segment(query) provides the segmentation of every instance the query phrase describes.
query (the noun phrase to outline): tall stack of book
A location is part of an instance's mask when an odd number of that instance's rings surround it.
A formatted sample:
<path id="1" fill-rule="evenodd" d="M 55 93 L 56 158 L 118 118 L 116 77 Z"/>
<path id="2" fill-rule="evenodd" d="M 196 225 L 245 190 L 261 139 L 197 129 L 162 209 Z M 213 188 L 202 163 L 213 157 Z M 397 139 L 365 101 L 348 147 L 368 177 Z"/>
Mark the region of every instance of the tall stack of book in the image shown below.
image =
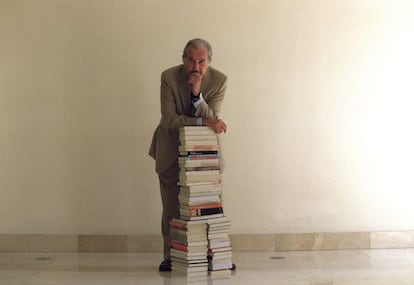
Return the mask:
<path id="1" fill-rule="evenodd" d="M 221 218 L 207 219 L 207 228 L 208 250 L 209 272 L 212 277 L 221 278 L 226 278 L 231 276 L 232 260 L 232 249 L 230 241 L 229 234 L 231 223 L 225 216 Z"/>
<path id="2" fill-rule="evenodd" d="M 179 196 L 180 210 L 180 219 L 174 219 L 171 224 L 172 233 L 177 231 L 176 223 L 186 224 L 187 228 L 180 231 L 181 239 L 173 239 L 171 257 L 173 270 L 183 271 L 187 273 L 189 277 L 197 277 L 206 276 L 209 269 L 211 276 L 223 277 L 228 275 L 232 266 L 230 241 L 228 237 L 231 222 L 223 215 L 219 147 L 217 137 L 213 130 L 207 127 L 186 126 L 179 130 L 180 145 L 179 150 L 179 165 L 180 169 L 179 180 L 180 192 Z M 204 260 L 200 251 L 191 256 L 189 247 L 195 238 L 200 245 L 202 239 L 200 234 L 190 239 L 190 225 L 205 225 L 204 243 Z M 196 249 L 201 251 L 202 245 Z M 195 254 L 198 259 L 194 258 Z"/>

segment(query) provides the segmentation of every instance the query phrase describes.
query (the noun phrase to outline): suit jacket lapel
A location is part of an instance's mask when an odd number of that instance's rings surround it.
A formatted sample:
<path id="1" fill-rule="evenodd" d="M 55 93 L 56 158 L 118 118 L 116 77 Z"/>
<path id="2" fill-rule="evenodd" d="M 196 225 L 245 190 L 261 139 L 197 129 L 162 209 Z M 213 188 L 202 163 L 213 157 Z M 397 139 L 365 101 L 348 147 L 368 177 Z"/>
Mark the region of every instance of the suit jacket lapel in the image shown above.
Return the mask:
<path id="1" fill-rule="evenodd" d="M 208 87 L 211 81 L 211 75 L 210 68 L 208 68 L 202 79 L 200 90 L 203 95 L 208 95 L 206 93 L 208 89 Z"/>
<path id="2" fill-rule="evenodd" d="M 179 81 L 179 100 L 181 101 L 181 105 L 183 110 L 186 115 L 191 115 L 191 94 L 190 89 L 187 83 L 187 80 L 185 71 L 183 67 L 180 69 L 178 81 Z"/>

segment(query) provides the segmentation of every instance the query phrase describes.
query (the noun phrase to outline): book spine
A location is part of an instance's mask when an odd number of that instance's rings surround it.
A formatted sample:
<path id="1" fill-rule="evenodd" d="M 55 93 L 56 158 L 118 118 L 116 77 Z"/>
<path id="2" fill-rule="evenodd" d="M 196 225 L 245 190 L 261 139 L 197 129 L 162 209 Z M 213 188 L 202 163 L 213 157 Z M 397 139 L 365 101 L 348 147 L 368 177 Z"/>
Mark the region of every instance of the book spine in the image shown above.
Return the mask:
<path id="1" fill-rule="evenodd" d="M 222 204 L 220 203 L 212 203 L 210 204 L 201 205 L 193 206 L 189 206 L 188 209 L 189 210 L 191 211 L 192 210 L 207 209 L 212 208 L 222 208 Z"/>
<path id="2" fill-rule="evenodd" d="M 188 247 L 185 245 L 175 242 L 171 242 L 170 244 L 172 248 L 176 249 L 181 251 L 188 252 Z"/>
<path id="3" fill-rule="evenodd" d="M 191 217 L 208 216 L 206 215 L 222 214 L 223 212 L 223 208 L 221 207 L 217 207 L 219 208 L 211 208 L 203 209 L 189 210 L 191 211 L 182 210 L 181 213 L 186 214 L 187 214 Z"/>
<path id="4" fill-rule="evenodd" d="M 189 164 L 179 164 L 179 167 L 181 172 L 188 171 L 207 171 L 205 170 L 214 171 L 220 171 L 220 165 L 219 165 L 215 163 L 193 163 Z"/>
<path id="5" fill-rule="evenodd" d="M 171 227 L 184 230 L 187 230 L 187 226 L 184 224 L 180 223 L 176 221 L 172 221 L 172 219 L 169 223 Z"/>
<path id="6" fill-rule="evenodd" d="M 191 151 L 182 151 L 180 152 L 180 156 L 184 156 L 201 155 L 218 155 L 218 150 L 207 150 L 201 151 L 203 150 L 197 151 L 189 150 Z"/>
<path id="7" fill-rule="evenodd" d="M 217 145 L 199 145 L 185 146 L 181 146 L 180 144 L 179 149 L 180 152 L 193 151 L 217 151 L 219 150 L 219 146 Z"/>

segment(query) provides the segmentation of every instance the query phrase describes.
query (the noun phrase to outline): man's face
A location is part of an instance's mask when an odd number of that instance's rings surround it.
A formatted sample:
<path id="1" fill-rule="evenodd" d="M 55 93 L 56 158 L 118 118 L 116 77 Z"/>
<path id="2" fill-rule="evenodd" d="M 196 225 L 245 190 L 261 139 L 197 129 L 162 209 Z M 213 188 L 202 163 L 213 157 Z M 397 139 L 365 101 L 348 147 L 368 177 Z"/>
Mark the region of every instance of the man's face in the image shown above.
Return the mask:
<path id="1" fill-rule="evenodd" d="M 184 68 L 188 76 L 192 73 L 197 73 L 202 77 L 205 73 L 209 65 L 208 54 L 208 52 L 206 48 L 198 48 L 200 49 L 193 48 L 189 48 L 187 55 L 183 60 Z"/>

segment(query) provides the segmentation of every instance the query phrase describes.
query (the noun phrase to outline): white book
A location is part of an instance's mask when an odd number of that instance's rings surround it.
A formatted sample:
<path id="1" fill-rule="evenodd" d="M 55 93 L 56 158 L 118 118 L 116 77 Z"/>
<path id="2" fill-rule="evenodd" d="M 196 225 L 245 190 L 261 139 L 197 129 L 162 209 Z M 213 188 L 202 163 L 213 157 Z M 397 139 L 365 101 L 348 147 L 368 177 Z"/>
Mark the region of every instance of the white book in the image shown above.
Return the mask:
<path id="1" fill-rule="evenodd" d="M 179 167 L 182 168 L 201 167 L 220 167 L 220 163 L 218 159 L 201 159 L 195 160 L 197 159 L 191 160 L 187 160 L 179 159 Z"/>
<path id="2" fill-rule="evenodd" d="M 229 238 L 228 232 L 220 233 L 212 233 L 208 232 L 207 234 L 207 238 L 209 239 L 220 238 L 218 239 L 224 238 L 222 239 L 226 238 Z"/>
<path id="3" fill-rule="evenodd" d="M 221 184 L 217 183 L 218 184 L 206 183 L 201 183 L 203 184 L 185 186 L 181 186 L 180 189 L 180 193 L 194 194 L 197 193 L 210 193 L 221 192 L 222 190 Z"/>
<path id="4" fill-rule="evenodd" d="M 214 146 L 218 145 L 218 144 L 217 140 L 188 140 L 184 141 L 180 141 L 180 145 L 185 146 L 200 146 L 209 145 Z"/>
<path id="5" fill-rule="evenodd" d="M 224 223 L 230 223 L 229 219 L 227 218 L 229 217 L 221 217 L 223 218 L 219 218 L 211 219 L 207 220 L 207 225 L 209 226 L 213 226 L 217 224 Z"/>
<path id="6" fill-rule="evenodd" d="M 197 177 L 198 176 L 188 178 L 184 177 L 180 177 L 179 180 L 180 185 L 186 185 L 194 183 L 205 182 L 220 182 L 220 178 L 222 177 L 203 175 L 205 176 L 201 176 Z"/>
<path id="7" fill-rule="evenodd" d="M 224 215 L 222 214 L 214 214 L 210 215 L 200 216 L 195 217 L 191 217 L 182 215 L 183 218 L 186 219 L 190 220 L 191 221 L 196 221 L 205 220 L 209 218 L 216 217 L 221 217 Z"/>
<path id="8" fill-rule="evenodd" d="M 232 267 L 232 262 L 231 260 L 227 260 L 219 263 L 215 263 L 213 262 L 209 263 L 209 270 L 213 270 L 212 271 L 216 270 L 231 269 Z"/>
<path id="9" fill-rule="evenodd" d="M 220 184 L 220 182 L 218 181 L 210 181 L 192 182 L 183 182 L 179 181 L 177 184 L 182 187 L 186 187 L 203 186 L 208 186 L 216 184 Z"/>
<path id="10" fill-rule="evenodd" d="M 222 269 L 224 270 L 220 270 L 210 271 L 208 272 L 212 279 L 229 278 L 231 278 L 231 270 L 229 269 Z"/>
<path id="11" fill-rule="evenodd" d="M 221 201 L 221 197 L 220 199 L 221 194 L 208 194 L 210 195 L 197 196 L 193 196 L 179 195 L 179 197 L 178 197 L 180 202 L 188 203 L 192 203 L 209 201 L 214 202 L 214 201 L 219 202 Z"/>
<path id="12" fill-rule="evenodd" d="M 211 134 L 211 132 L 209 131 L 203 131 L 198 133 L 200 133 L 200 135 L 191 134 L 191 132 L 186 132 L 188 133 L 182 132 L 181 132 L 179 137 L 180 141 L 193 141 L 206 140 L 217 141 L 217 135 L 215 134 Z"/>
<path id="13" fill-rule="evenodd" d="M 212 249 L 215 248 L 227 247 L 230 246 L 230 240 L 228 239 L 222 239 L 218 240 L 214 239 L 210 239 L 208 243 L 208 247 Z"/>
<path id="14" fill-rule="evenodd" d="M 231 259 L 232 255 L 232 251 L 230 250 L 226 251 L 216 252 L 209 252 L 208 255 L 209 256 L 214 260 L 219 259 Z"/>
<path id="15" fill-rule="evenodd" d="M 184 126 L 179 129 L 179 133 L 182 134 L 189 134 L 193 135 L 195 134 L 199 134 L 199 133 L 203 135 L 204 134 L 214 135 L 216 134 L 213 129 L 210 128 L 206 126 Z"/>
<path id="16" fill-rule="evenodd" d="M 220 173 L 220 171 L 218 170 L 199 170 L 195 171 L 180 171 L 179 175 L 182 176 L 191 177 L 189 176 L 194 176 L 211 175 L 219 175 Z"/>

